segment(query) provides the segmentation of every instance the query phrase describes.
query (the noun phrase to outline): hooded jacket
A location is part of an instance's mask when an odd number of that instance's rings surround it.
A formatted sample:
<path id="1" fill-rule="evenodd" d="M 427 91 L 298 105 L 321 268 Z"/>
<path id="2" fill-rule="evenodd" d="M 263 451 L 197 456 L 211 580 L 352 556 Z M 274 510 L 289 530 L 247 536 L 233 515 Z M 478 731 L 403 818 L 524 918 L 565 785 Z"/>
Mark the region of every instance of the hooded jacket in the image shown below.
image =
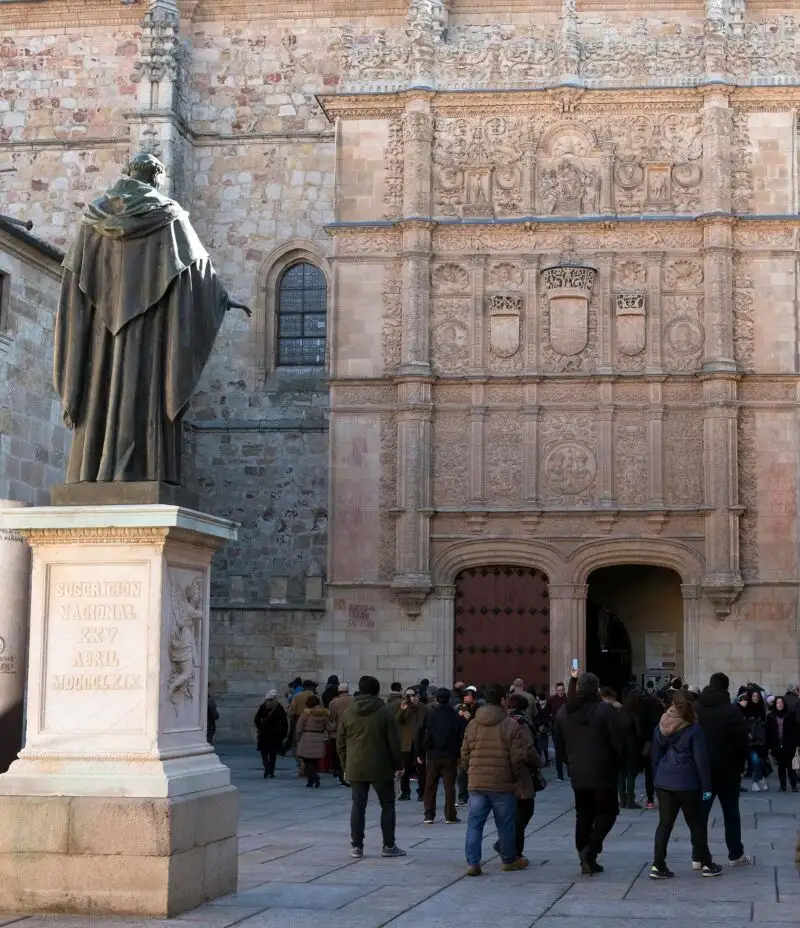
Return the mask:
<path id="1" fill-rule="evenodd" d="M 357 695 L 342 717 L 337 740 L 337 749 L 347 782 L 362 782 L 373 783 L 391 781 L 403 765 L 400 747 L 400 735 L 394 715 L 379 696 Z"/>
<path id="2" fill-rule="evenodd" d="M 332 675 L 327 679 L 326 687 L 322 694 L 321 701 L 324 708 L 329 708 L 330 704 L 339 694 L 338 688 L 340 682 L 338 676 Z"/>
<path id="3" fill-rule="evenodd" d="M 711 770 L 703 732 L 699 724 L 686 722 L 672 705 L 664 714 L 655 732 L 652 751 L 652 759 L 655 788 L 671 791 L 692 791 L 713 792 Z"/>
<path id="4" fill-rule="evenodd" d="M 544 766 L 544 762 L 535 747 L 535 741 L 536 733 L 534 724 L 525 713 L 515 712 L 510 713 L 508 717 L 517 723 L 522 730 L 526 746 L 526 754 L 525 765 L 517 781 L 515 790 L 517 799 L 531 799 L 535 797 L 535 789 L 533 779 L 533 772 L 540 769 Z"/>
<path id="5" fill-rule="evenodd" d="M 739 706 L 731 703 L 728 692 L 717 687 L 707 686 L 703 690 L 695 705 L 699 723 L 704 734 L 714 791 L 727 785 L 739 785 L 741 773 L 748 756 L 748 741 L 744 717 Z"/>
<path id="6" fill-rule="evenodd" d="M 574 790 L 616 789 L 618 777 L 624 758 L 624 735 L 617 710 L 611 705 L 601 701 L 597 696 L 571 698 L 558 712 L 553 728 L 556 756 L 564 758 L 569 767 L 569 775 Z"/>
<path id="7" fill-rule="evenodd" d="M 469 790 L 477 792 L 499 792 L 514 793 L 525 768 L 528 751 L 529 737 L 516 721 L 509 718 L 502 706 L 488 704 L 478 709 L 474 719 L 467 726 L 461 750 L 461 762 L 468 775 Z"/>

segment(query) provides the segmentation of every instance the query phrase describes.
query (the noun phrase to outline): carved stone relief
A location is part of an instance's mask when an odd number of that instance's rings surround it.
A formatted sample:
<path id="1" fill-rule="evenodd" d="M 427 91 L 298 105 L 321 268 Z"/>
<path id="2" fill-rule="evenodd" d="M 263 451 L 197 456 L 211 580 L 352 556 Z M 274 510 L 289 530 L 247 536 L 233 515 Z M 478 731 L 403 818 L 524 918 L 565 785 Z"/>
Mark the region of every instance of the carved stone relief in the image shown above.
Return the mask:
<path id="1" fill-rule="evenodd" d="M 509 293 L 494 293 L 487 296 L 487 313 L 489 328 L 489 345 L 490 349 L 489 368 L 494 372 L 512 372 L 522 369 L 522 358 L 520 350 L 520 334 L 522 322 L 523 299 L 521 295 Z"/>
<path id="2" fill-rule="evenodd" d="M 393 414 L 389 413 L 380 416 L 380 509 L 379 513 L 380 541 L 378 557 L 379 578 L 386 580 L 394 577 L 396 566 L 396 520 L 391 511 L 397 504 L 397 425 Z"/>
<path id="3" fill-rule="evenodd" d="M 470 298 L 456 297 L 434 297 L 431 306 L 431 324 L 433 355 L 432 359 L 435 372 L 441 374 L 453 374 L 465 372 L 469 365 L 470 335 Z"/>
<path id="4" fill-rule="evenodd" d="M 494 410 L 486 417 L 485 456 L 485 496 L 487 503 L 499 505 L 511 505 L 521 500 L 522 482 L 522 459 L 523 447 L 521 418 L 518 413 Z"/>
<path id="5" fill-rule="evenodd" d="M 433 500 L 435 506 L 463 506 L 469 498 L 469 455 L 466 451 L 469 447 L 469 426 L 467 414 L 447 413 L 436 412 L 433 422 L 433 445 L 432 468 Z"/>
<path id="6" fill-rule="evenodd" d="M 602 154 L 592 133 L 580 125 L 565 124 L 552 127 L 542 140 L 536 155 L 537 193 L 537 212 L 547 215 L 597 214 L 600 206 L 600 165 Z"/>
<path id="7" fill-rule="evenodd" d="M 517 213 L 522 209 L 522 142 L 528 121 L 523 118 L 495 116 L 487 119 L 465 118 L 438 118 L 435 123 L 434 162 L 434 207 L 438 215 L 471 218 Z"/>
<path id="8" fill-rule="evenodd" d="M 403 126 L 402 121 L 398 116 L 394 116 L 388 120 L 388 139 L 384 154 L 384 171 L 385 175 L 383 200 L 385 208 L 384 219 L 398 219 L 402 212 L 403 192 Z"/>
<path id="9" fill-rule="evenodd" d="M 679 258 L 667 262 L 664 269 L 663 280 L 665 289 L 681 291 L 690 290 L 701 290 L 704 278 L 704 272 L 703 265 L 698 261 L 687 258 Z"/>
<path id="10" fill-rule="evenodd" d="M 676 505 L 700 505 L 703 500 L 703 419 L 701 410 L 681 408 L 668 408 L 663 425 L 663 444 L 670 452 L 665 455 L 664 466 L 665 503 L 669 506 Z"/>
<path id="11" fill-rule="evenodd" d="M 646 343 L 646 294 L 640 293 L 618 293 L 615 297 L 615 344 L 617 351 L 616 365 L 620 370 L 633 371 L 645 369 L 645 358 L 643 354 Z"/>
<path id="12" fill-rule="evenodd" d="M 644 414 L 637 410 L 618 409 L 615 414 L 614 429 L 615 497 L 622 505 L 639 506 L 644 505 L 647 500 L 648 472 L 648 433 Z"/>
<path id="13" fill-rule="evenodd" d="M 433 290 L 440 293 L 463 293 L 469 291 L 470 285 L 470 275 L 466 269 L 457 264 L 446 263 L 437 265 L 432 270 L 431 279 Z"/>
<path id="14" fill-rule="evenodd" d="M 540 456 L 542 499 L 551 504 L 575 505 L 582 503 L 588 504 L 594 502 L 594 488 L 597 472 L 595 427 L 593 417 L 589 415 L 545 413 L 540 426 L 541 452 Z"/>
<path id="15" fill-rule="evenodd" d="M 615 168 L 614 175 L 616 208 L 621 213 L 672 211 L 693 212 L 700 207 L 700 187 L 702 179 L 702 119 L 696 113 L 677 113 L 658 116 L 640 114 L 627 117 L 614 116 L 607 120 L 595 122 L 594 127 L 599 137 L 611 137 L 615 147 Z"/>
<path id="16" fill-rule="evenodd" d="M 199 688 L 203 682 L 199 675 L 202 664 L 202 640 L 205 609 L 205 578 L 202 571 L 170 566 L 167 571 L 167 577 L 170 611 L 170 629 L 168 642 L 169 674 L 167 680 L 167 696 L 176 716 L 184 714 L 193 705 L 199 702 Z"/>
<path id="17" fill-rule="evenodd" d="M 741 504 L 745 508 L 739 520 L 740 544 L 740 560 L 742 572 L 745 579 L 755 579 L 758 574 L 758 537 L 757 533 L 758 499 L 756 428 L 755 412 L 751 409 L 741 408 L 739 416 L 737 436 L 738 446 L 737 452 L 738 460 L 739 498 Z"/>
<path id="18" fill-rule="evenodd" d="M 754 338 L 755 334 L 754 307 L 755 293 L 753 280 L 743 259 L 739 258 L 734 260 L 733 299 L 734 316 L 733 320 L 734 356 L 737 364 L 746 370 L 752 370 L 754 365 Z"/>
<path id="19" fill-rule="evenodd" d="M 698 296 L 671 296 L 664 296 L 663 329 L 665 364 L 668 371 L 675 373 L 695 371 L 701 366 L 705 332 L 702 322 L 703 312 L 703 298 Z"/>
<path id="20" fill-rule="evenodd" d="M 384 309 L 382 333 L 382 344 L 385 372 L 390 373 L 396 370 L 401 360 L 402 316 L 402 285 L 398 269 L 387 271 L 387 276 L 384 282 L 383 295 Z"/>
<path id="21" fill-rule="evenodd" d="M 591 334 L 596 334 L 597 312 L 592 295 L 597 271 L 593 268 L 580 266 L 560 265 L 542 270 L 542 280 L 545 297 L 543 311 L 545 369 L 553 371 L 593 371 L 595 366 L 595 360 L 586 350 L 589 346 Z"/>

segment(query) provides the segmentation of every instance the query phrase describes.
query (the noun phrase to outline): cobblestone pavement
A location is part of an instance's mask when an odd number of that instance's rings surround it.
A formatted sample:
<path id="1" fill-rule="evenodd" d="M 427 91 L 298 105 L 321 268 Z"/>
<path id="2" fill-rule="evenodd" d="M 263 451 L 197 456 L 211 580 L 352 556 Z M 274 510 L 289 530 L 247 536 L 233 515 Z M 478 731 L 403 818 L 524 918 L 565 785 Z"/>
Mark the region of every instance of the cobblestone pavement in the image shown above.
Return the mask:
<path id="1" fill-rule="evenodd" d="M 294 773 L 293 760 L 281 759 L 276 780 L 264 781 L 256 751 L 221 747 L 220 755 L 233 769 L 234 783 L 241 789 L 239 892 L 168 921 L 132 919 L 0 916 L 0 925 L 14 924 L 15 928 L 80 928 L 88 926 L 199 928 L 448 928 L 489 923 L 504 928 L 638 928 L 736 928 L 754 923 L 761 928 L 783 928 L 800 923 L 800 880 L 793 866 L 793 849 L 800 817 L 800 795 L 773 792 L 741 795 L 746 851 L 756 857 L 755 867 L 726 871 L 720 879 L 704 879 L 690 868 L 688 831 L 681 821 L 670 844 L 669 866 L 677 873 L 674 882 L 653 882 L 647 877 L 657 813 L 637 810 L 622 812 L 601 857 L 607 872 L 597 877 L 581 877 L 572 843 L 573 816 L 569 784 L 552 781 L 537 799 L 535 816 L 529 827 L 526 848 L 532 866 L 526 871 L 503 874 L 493 850 L 494 830 L 488 826 L 484 837 L 485 875 L 476 879 L 464 877 L 464 825 L 446 826 L 440 817 L 435 825 L 423 825 L 420 802 L 398 803 L 397 842 L 409 855 L 399 860 L 381 860 L 377 800 L 371 794 L 364 860 L 354 862 L 349 855 L 349 792 L 324 775 L 320 790 L 307 790 Z M 720 809 L 715 806 L 710 837 L 715 860 L 726 862 Z"/>

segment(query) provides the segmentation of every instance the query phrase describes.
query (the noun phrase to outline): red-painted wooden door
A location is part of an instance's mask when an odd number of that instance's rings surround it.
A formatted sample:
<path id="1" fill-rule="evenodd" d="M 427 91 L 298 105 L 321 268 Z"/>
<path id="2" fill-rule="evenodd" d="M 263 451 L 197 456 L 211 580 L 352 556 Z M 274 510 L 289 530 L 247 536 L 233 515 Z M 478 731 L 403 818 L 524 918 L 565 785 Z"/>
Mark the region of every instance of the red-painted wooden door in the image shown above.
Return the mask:
<path id="1" fill-rule="evenodd" d="M 455 677 L 469 684 L 482 685 L 497 683 L 508 685 L 518 677 L 540 689 L 549 686 L 549 607 L 548 580 L 545 574 L 534 568 L 512 566 L 473 567 L 462 572 L 456 580 L 455 609 Z"/>

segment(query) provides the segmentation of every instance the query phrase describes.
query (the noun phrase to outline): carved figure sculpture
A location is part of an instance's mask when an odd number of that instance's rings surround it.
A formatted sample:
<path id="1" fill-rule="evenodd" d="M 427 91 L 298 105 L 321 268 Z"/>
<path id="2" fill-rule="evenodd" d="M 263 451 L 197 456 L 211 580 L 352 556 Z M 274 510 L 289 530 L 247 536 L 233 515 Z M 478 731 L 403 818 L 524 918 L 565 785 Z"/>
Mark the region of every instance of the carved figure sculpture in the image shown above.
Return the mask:
<path id="1" fill-rule="evenodd" d="M 127 164 L 126 175 L 85 209 L 78 232 L 65 258 L 60 299 L 55 322 L 54 385 L 62 403 L 64 424 L 75 431 L 67 470 L 66 483 L 154 481 L 180 484 L 181 432 L 183 414 L 208 359 L 225 312 L 232 306 L 251 311 L 231 298 L 218 279 L 207 254 L 180 204 L 158 192 L 165 175 L 164 165 L 153 156 L 143 152 Z"/>
<path id="2" fill-rule="evenodd" d="M 171 671 L 169 679 L 169 699 L 178 710 L 180 702 L 192 699 L 193 695 L 196 670 L 199 665 L 199 656 L 197 652 L 198 629 L 203 619 L 203 579 L 198 576 L 186 587 L 182 589 L 174 576 L 170 572 L 169 579 L 172 617 L 169 642 L 169 657 L 171 665 Z"/>

